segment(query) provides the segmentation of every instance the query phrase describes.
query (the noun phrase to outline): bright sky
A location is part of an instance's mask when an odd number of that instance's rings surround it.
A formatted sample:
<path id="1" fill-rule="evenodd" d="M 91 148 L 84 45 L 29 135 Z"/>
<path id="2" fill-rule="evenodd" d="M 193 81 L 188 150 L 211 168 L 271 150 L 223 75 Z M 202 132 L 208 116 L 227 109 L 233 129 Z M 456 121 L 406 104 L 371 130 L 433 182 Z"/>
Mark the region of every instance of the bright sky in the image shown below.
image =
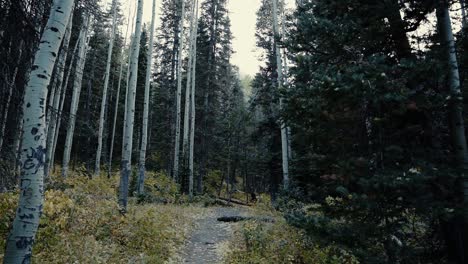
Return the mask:
<path id="1" fill-rule="evenodd" d="M 228 9 L 230 13 L 231 23 L 231 27 L 234 38 L 233 41 L 233 48 L 235 52 L 231 62 L 239 67 L 241 74 L 254 76 L 262 62 L 259 61 L 259 52 L 256 47 L 255 32 L 256 16 L 256 12 L 259 8 L 262 0 L 228 0 Z M 144 0 L 144 22 L 150 24 L 151 18 L 152 0 Z M 123 1 L 123 9 L 125 13 L 125 16 L 128 16 L 129 8 L 133 15 L 137 0 L 130 0 L 128 1 Z M 161 7 L 161 0 L 157 0 L 157 9 L 156 27 L 158 27 L 160 23 L 160 18 L 159 14 Z M 294 0 L 285 0 L 288 7 L 294 7 Z M 103 0 L 104 4 L 110 4 L 112 0 Z M 125 33 L 125 27 L 122 31 Z"/>

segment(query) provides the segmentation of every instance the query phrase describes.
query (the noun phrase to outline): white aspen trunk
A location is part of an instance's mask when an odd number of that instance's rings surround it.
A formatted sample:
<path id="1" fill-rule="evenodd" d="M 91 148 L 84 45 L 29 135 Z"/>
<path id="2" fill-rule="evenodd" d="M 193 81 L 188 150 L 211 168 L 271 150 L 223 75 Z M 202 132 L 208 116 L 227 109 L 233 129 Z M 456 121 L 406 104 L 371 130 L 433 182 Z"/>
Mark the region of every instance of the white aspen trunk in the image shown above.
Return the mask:
<path id="1" fill-rule="evenodd" d="M 189 57 L 187 71 L 187 77 L 185 94 L 184 117 L 183 138 L 182 151 L 183 165 L 184 167 L 186 163 L 189 139 L 189 127 L 190 123 L 189 121 L 191 90 L 192 67 L 194 38 L 195 33 L 194 30 L 195 26 L 194 23 L 196 23 L 195 18 L 195 5 L 197 1 L 193 0 L 192 5 L 192 12 L 190 28 L 189 45 Z"/>
<path id="2" fill-rule="evenodd" d="M 51 83 L 53 83 L 49 86 L 51 86 L 49 98 L 46 109 L 46 127 L 45 131 L 46 135 L 48 135 L 49 127 L 52 113 L 54 112 L 53 105 L 56 96 L 55 96 L 57 88 L 56 83 L 58 79 L 58 75 L 57 71 L 60 71 L 58 63 L 56 65 L 56 69 L 55 74 L 52 78 Z M 59 56 L 58 60 L 60 61 L 61 54 L 59 54 Z"/>
<path id="3" fill-rule="evenodd" d="M 197 51 L 198 17 L 198 8 L 199 4 L 198 0 L 196 0 L 195 8 L 196 8 L 194 21 L 195 21 L 193 41 L 192 64 L 191 92 L 191 99 L 190 108 L 191 116 L 190 123 L 191 121 L 190 128 L 190 132 L 189 153 L 189 195 L 191 199 L 193 197 L 194 181 L 194 149 L 195 127 L 195 113 L 196 115 L 195 94 L 196 69 Z M 201 182 L 198 183 L 201 184 Z"/>
<path id="4" fill-rule="evenodd" d="M 52 105 L 53 113 L 49 119 L 50 122 L 48 126 L 47 141 L 47 146 L 45 176 L 47 177 L 49 174 L 49 170 L 51 166 L 51 159 L 53 151 L 54 139 L 56 132 L 59 113 L 60 101 L 62 95 L 63 87 L 62 85 L 63 81 L 65 68 L 65 64 L 67 60 L 70 40 L 71 36 L 73 20 L 73 10 L 70 16 L 62 46 L 62 51 L 60 54 L 58 61 L 58 68 L 57 79 L 54 85 L 57 91 Z"/>
<path id="5" fill-rule="evenodd" d="M 122 80 L 124 63 L 123 53 L 123 51 L 121 56 L 122 56 L 121 60 L 119 76 L 118 86 L 117 90 L 115 107 L 114 114 L 113 126 L 111 138 L 111 143 L 109 156 L 108 167 L 108 178 L 110 178 L 111 177 L 112 165 L 114 146 L 115 135 L 116 129 L 116 125 L 118 113 L 118 109 L 120 98 L 121 84 Z M 129 27 L 130 25 L 130 9 L 126 28 L 125 38 L 125 42 L 127 40 Z M 127 88 L 128 86 L 128 81 L 127 83 Z"/>
<path id="6" fill-rule="evenodd" d="M 468 170 L 468 154 L 463 115 L 463 97 L 460 86 L 460 82 L 457 58 L 456 55 L 456 49 L 453 34 L 450 16 L 447 4 L 445 1 L 440 1 L 438 9 L 438 22 L 441 33 L 442 41 L 446 46 L 446 58 L 449 66 L 448 73 L 451 100 L 450 107 L 450 121 L 451 125 L 453 146 L 459 167 L 463 170 L 461 177 L 463 180 L 464 201 L 468 203 L 468 181 L 466 173 Z"/>
<path id="7" fill-rule="evenodd" d="M 153 52 L 154 40 L 156 5 L 156 0 L 153 0 L 152 15 L 151 25 L 150 30 L 150 35 L 149 46 L 147 56 L 147 64 L 145 84 L 144 104 L 143 119 L 142 133 L 141 140 L 141 145 L 139 161 L 139 173 L 137 185 L 137 191 L 139 195 L 143 195 L 144 191 L 145 169 L 146 153 L 148 142 L 148 123 L 150 92 L 151 83 L 150 81 L 152 70 L 151 72 L 152 64 Z"/>
<path id="8" fill-rule="evenodd" d="M 96 155 L 94 175 L 97 176 L 100 174 L 100 165 L 103 141 L 104 125 L 105 113 L 106 107 L 109 82 L 111 65 L 114 42 L 116 33 L 117 21 L 117 0 L 112 0 L 112 8 L 113 16 L 111 38 L 109 44 L 106 70 L 104 84 L 101 106 L 99 125 L 98 136 L 98 145 Z"/>
<path id="9" fill-rule="evenodd" d="M 465 8 L 466 8 L 465 4 L 465 0 L 460 0 L 461 9 L 462 17 L 462 29 L 465 29 L 466 28 L 467 20 L 466 16 L 466 12 Z"/>
<path id="10" fill-rule="evenodd" d="M 4 257 L 4 263 L 31 263 L 32 248 L 39 225 L 40 216 L 42 212 L 44 196 L 44 168 L 46 144 L 45 123 L 45 107 L 50 79 L 65 30 L 73 5 L 73 0 L 55 0 L 52 6 L 46 27 L 41 37 L 40 44 L 33 63 L 30 77 L 25 90 L 23 128 L 21 160 L 20 196 L 16 214 L 11 231 L 6 242 L 6 249 Z"/>
<path id="11" fill-rule="evenodd" d="M 273 8 L 272 12 L 273 16 L 273 29 L 275 37 L 274 43 L 275 47 L 276 55 L 277 69 L 278 79 L 277 81 L 278 85 L 278 89 L 282 89 L 283 85 L 283 69 L 281 55 L 281 51 L 279 46 L 277 42 L 280 37 L 279 32 L 278 16 L 277 14 L 278 10 L 277 5 L 278 5 L 277 0 L 272 0 L 273 4 L 272 6 Z M 288 144 L 287 127 L 285 123 L 281 121 L 281 131 L 282 153 L 283 182 L 284 189 L 288 189 L 289 185 L 289 159 L 288 161 L 289 156 L 288 151 L 289 149 Z M 284 99 L 280 98 L 280 109 L 283 109 L 283 100 Z"/>
<path id="12" fill-rule="evenodd" d="M 125 100 L 123 101 L 125 102 L 124 107 L 124 118 L 123 122 L 124 126 L 122 136 L 124 139 L 126 135 L 125 134 L 126 130 L 125 129 L 125 125 L 127 122 L 127 110 L 126 112 L 127 107 L 129 88 L 130 74 L 131 76 L 130 70 L 131 72 L 131 65 L 132 49 L 134 41 L 134 36 L 131 36 L 130 39 L 131 39 L 130 42 L 127 67 L 126 86 Z M 126 146 L 122 145 L 122 154 L 125 150 L 125 147 Z M 134 27 L 133 23 L 132 25 L 132 29 Z"/>
<path id="13" fill-rule="evenodd" d="M 126 130 L 125 129 L 125 125 L 127 122 L 127 113 L 126 109 L 127 109 L 129 82 L 130 81 L 131 67 L 132 49 L 134 41 L 134 36 L 130 35 L 130 44 L 128 52 L 128 57 L 126 81 L 126 89 L 125 98 L 124 103 L 125 101 L 124 108 L 124 118 L 123 122 L 124 126 L 123 127 L 122 138 L 125 138 L 125 134 Z M 132 24 L 131 28 L 133 29 L 135 26 L 135 16 L 137 12 L 137 10 L 136 9 L 134 15 L 132 18 Z M 122 154 L 123 156 L 125 146 L 122 143 Z"/>
<path id="14" fill-rule="evenodd" d="M 68 69 L 67 75 L 63 84 L 61 98 L 58 115 L 57 118 L 57 123 L 55 131 L 55 134 L 53 139 L 52 152 L 49 164 L 49 172 L 47 173 L 50 173 L 50 169 L 55 165 L 55 153 L 61 124 L 63 113 L 64 103 L 65 105 L 66 93 L 69 85 L 69 81 L 71 74 L 73 65 L 75 65 L 77 54 L 78 49 L 79 45 L 79 41 L 76 41 L 70 61 L 70 65 Z"/>
<path id="15" fill-rule="evenodd" d="M 69 165 L 73 140 L 76 118 L 78 108 L 82 85 L 82 81 L 84 72 L 84 68 L 86 61 L 86 57 L 88 46 L 88 41 L 87 41 L 90 24 L 90 16 L 85 13 L 82 27 L 80 31 L 80 42 L 78 50 L 78 55 L 77 59 L 75 76 L 73 88 L 73 92 L 72 99 L 70 107 L 70 116 L 69 116 L 67 132 L 64 148 L 63 162 L 62 167 L 62 176 L 67 177 L 68 175 Z"/>
<path id="16" fill-rule="evenodd" d="M 179 36 L 180 34 L 179 41 L 180 41 L 179 46 L 178 54 L 177 75 L 178 73 L 177 80 L 177 84 L 176 107 L 176 124 L 175 139 L 174 160 L 174 178 L 177 182 L 179 179 L 179 165 L 180 143 L 180 138 L 181 116 L 181 104 L 182 82 L 182 60 L 184 41 L 183 33 L 184 29 L 185 5 L 185 0 L 181 0 L 181 15 L 179 25 Z"/>
<path id="17" fill-rule="evenodd" d="M 292 142 L 292 135 L 291 128 L 288 126 L 286 127 L 287 131 L 288 152 L 288 158 L 290 162 L 293 159 Z M 285 20 L 285 12 L 284 8 L 285 4 L 284 0 L 282 0 L 281 3 L 280 7 L 281 17 L 281 33 L 283 37 L 286 33 Z M 286 49 L 284 49 L 282 55 L 283 55 L 284 71 L 284 72 L 287 77 L 289 73 L 289 69 L 287 57 L 287 53 Z M 287 84 L 289 82 L 285 76 L 284 80 Z"/>
<path id="18" fill-rule="evenodd" d="M 17 64 L 14 70 L 13 74 L 9 83 L 8 86 L 7 100 L 5 104 L 4 112 L 2 122 L 0 128 L 0 157 L 1 155 L 1 151 L 3 144 L 5 136 L 5 130 L 8 118 L 10 104 L 11 102 L 11 98 L 13 93 L 13 89 L 15 85 L 16 79 L 17 74 L 19 69 L 19 65 Z M 19 45 L 19 50 L 18 61 L 20 61 L 22 54 L 23 41 L 21 41 Z"/>
<path id="19" fill-rule="evenodd" d="M 140 45 L 142 21 L 143 9 L 143 0 L 138 0 L 137 16 L 136 20 L 134 36 L 132 47 L 132 53 L 130 63 L 130 74 L 128 92 L 127 96 L 126 113 L 127 118 L 126 119 L 124 132 L 123 145 L 124 150 L 122 154 L 121 173 L 119 192 L 119 204 L 121 212 L 123 213 L 127 212 L 129 179 L 131 171 L 131 161 L 132 157 L 133 135 L 134 119 L 135 109 L 135 101 L 138 71 L 138 64 Z"/>

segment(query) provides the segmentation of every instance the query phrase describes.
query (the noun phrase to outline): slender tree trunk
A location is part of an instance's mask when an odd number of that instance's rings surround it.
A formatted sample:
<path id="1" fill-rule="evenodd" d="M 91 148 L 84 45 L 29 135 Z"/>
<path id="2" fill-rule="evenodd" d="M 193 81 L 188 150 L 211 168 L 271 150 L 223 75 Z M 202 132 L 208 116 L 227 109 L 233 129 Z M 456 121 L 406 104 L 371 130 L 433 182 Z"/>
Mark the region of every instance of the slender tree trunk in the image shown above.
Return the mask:
<path id="1" fill-rule="evenodd" d="M 189 51 L 188 55 L 189 57 L 187 69 L 187 77 L 185 93 L 184 117 L 183 137 L 182 156 L 184 160 L 187 158 L 188 145 L 189 141 L 189 127 L 190 123 L 189 121 L 191 90 L 192 67 L 193 55 L 194 36 L 197 32 L 194 32 L 195 25 L 193 24 L 197 22 L 195 19 L 195 5 L 197 1 L 193 0 L 192 5 L 192 11 L 190 28 L 189 45 Z"/>
<path id="2" fill-rule="evenodd" d="M 460 0 L 461 11 L 462 15 L 462 29 L 465 29 L 466 27 L 467 22 L 466 11 L 465 0 Z"/>
<path id="3" fill-rule="evenodd" d="M 183 32 L 184 34 L 184 28 L 185 6 L 185 0 L 181 0 L 181 15 L 179 25 L 180 43 L 179 45 L 177 65 L 177 83 L 176 106 L 176 116 L 175 137 L 174 160 L 174 177 L 176 181 L 179 181 L 179 164 L 180 142 L 180 138 L 181 116 L 181 104 L 182 82 L 182 60 L 184 41 Z"/>
<path id="4" fill-rule="evenodd" d="M 112 132 L 110 150 L 109 154 L 108 169 L 108 178 L 112 177 L 111 176 L 112 166 L 114 147 L 115 136 L 117 120 L 119 103 L 120 101 L 120 95 L 123 72 L 124 62 L 123 51 L 121 54 L 121 61 L 119 75 L 118 86 L 116 96 L 115 105 L 114 116 Z M 125 40 L 126 40 L 128 36 L 128 32 L 130 24 L 130 9 L 129 11 L 128 21 L 127 23 L 125 36 Z M 128 86 L 128 81 L 127 84 Z"/>
<path id="5" fill-rule="evenodd" d="M 453 35 L 451 22 L 447 4 L 445 1 L 442 0 L 438 8 L 438 20 L 439 26 L 442 32 L 441 33 L 442 40 L 445 45 L 446 52 L 446 56 L 449 66 L 449 71 L 448 73 L 451 98 L 450 120 L 452 132 L 452 140 L 454 145 L 454 149 L 459 166 L 465 173 L 468 169 L 468 153 L 465 132 L 463 114 L 463 96 L 461 92 L 458 65 L 455 44 Z M 464 181 L 464 190 L 465 202 L 468 202 L 468 179 L 464 173 L 462 177 Z"/>
<path id="6" fill-rule="evenodd" d="M 154 38 L 156 6 L 156 0 L 153 0 L 152 15 L 150 34 L 149 46 L 147 56 L 147 64 L 145 86 L 144 102 L 143 121 L 141 143 L 140 155 L 139 168 L 139 173 L 137 190 L 139 195 L 143 195 L 144 191 L 145 167 L 147 144 L 148 146 L 148 125 L 149 117 L 148 119 L 149 111 L 149 105 L 151 82 L 150 83 L 152 63 L 153 54 Z"/>
<path id="7" fill-rule="evenodd" d="M 109 42 L 108 54 L 104 85 L 101 106 L 98 135 L 98 145 L 96 155 L 94 174 L 97 177 L 100 173 L 100 167 L 103 141 L 104 125 L 105 113 L 107 101 L 107 97 L 109 82 L 112 57 L 115 37 L 116 33 L 117 23 L 117 0 L 113 0 L 112 5 L 113 18 L 111 38 Z"/>
<path id="8" fill-rule="evenodd" d="M 196 107 L 195 103 L 196 71 L 197 46 L 198 18 L 198 8 L 199 2 L 196 0 L 195 7 L 195 11 L 194 24 L 195 22 L 193 33 L 194 33 L 193 40 L 192 64 L 191 92 L 191 97 L 190 110 L 191 114 L 190 123 L 191 121 L 190 128 L 189 154 L 189 195 L 192 199 L 193 195 L 194 183 L 194 147 L 195 127 Z M 199 178 L 198 186 L 201 188 L 202 184 L 201 178 Z"/>
<path id="9" fill-rule="evenodd" d="M 293 159 L 292 142 L 292 133 L 291 129 L 288 125 L 287 127 L 287 131 L 288 151 L 288 158 L 290 162 Z M 285 18 L 285 13 L 284 8 L 285 4 L 284 0 L 282 0 L 281 3 L 280 7 L 281 19 L 281 32 L 282 36 L 286 35 Z M 285 75 L 284 80 L 287 84 L 288 83 L 290 82 L 286 79 L 289 73 L 289 69 L 286 49 L 284 49 L 282 54 L 283 56 L 284 70 L 286 77 Z"/>
<path id="10" fill-rule="evenodd" d="M 183 176 L 185 180 L 188 175 L 189 181 L 189 194 L 191 198 L 193 195 L 193 178 L 190 177 L 189 168 L 188 169 L 189 158 L 188 154 L 189 150 L 189 142 L 190 122 L 191 98 L 191 81 L 193 77 L 192 75 L 194 44 L 194 36 L 198 33 L 194 32 L 195 28 L 195 23 L 197 23 L 195 16 L 196 8 L 196 2 L 197 1 L 193 0 L 192 5 L 192 10 L 190 27 L 189 44 L 189 49 L 187 71 L 187 75 L 185 95 L 184 114 L 183 140 L 182 149 L 182 164 Z"/>
<path id="11" fill-rule="evenodd" d="M 64 148 L 63 162 L 62 169 L 62 176 L 67 177 L 68 175 L 69 165 L 73 140 L 76 118 L 79 102 L 81 92 L 84 69 L 88 47 L 87 41 L 90 24 L 90 16 L 87 14 L 84 15 L 83 24 L 80 33 L 78 53 L 74 82 L 72 99 L 70 107 L 70 116 L 68 121 L 68 125 L 66 138 Z"/>
<path id="12" fill-rule="evenodd" d="M 11 231 L 7 239 L 4 263 L 30 263 L 33 245 L 43 207 L 44 188 L 43 184 L 46 143 L 45 125 L 45 107 L 50 80 L 59 49 L 72 8 L 73 0 L 58 0 L 53 3 L 47 24 L 41 39 L 39 47 L 34 60 L 29 81 L 26 87 L 24 106 L 24 128 L 28 130 L 23 133 L 23 144 L 21 160 L 20 196 L 16 215 L 12 225 Z"/>
<path id="13" fill-rule="evenodd" d="M 127 212 L 129 179 L 131 171 L 131 167 L 133 136 L 134 119 L 135 109 L 135 101 L 138 71 L 138 64 L 140 44 L 143 9 L 143 0 L 138 0 L 137 16 L 136 21 L 134 36 L 132 47 L 129 84 L 127 98 L 126 112 L 127 117 L 124 131 L 123 146 L 124 150 L 122 154 L 121 172 L 121 176 L 119 190 L 119 204 L 121 212 L 123 213 Z"/>
<path id="14" fill-rule="evenodd" d="M 69 85 L 69 81 L 73 67 L 76 63 L 77 54 L 80 41 L 76 41 L 70 61 L 70 64 L 68 68 L 67 75 L 63 84 L 62 92 L 60 102 L 59 110 L 57 118 L 57 123 L 55 131 L 55 134 L 53 139 L 52 152 L 49 164 L 49 172 L 47 173 L 50 173 L 50 169 L 55 165 L 55 155 L 57 144 L 59 133 L 60 131 L 64 105 L 65 104 L 66 94 Z"/>
<path id="15" fill-rule="evenodd" d="M 129 86 L 131 70 L 131 64 L 132 52 L 133 52 L 132 48 L 134 44 L 135 38 L 134 34 L 133 37 L 131 34 L 130 39 L 130 44 L 128 52 L 127 72 L 126 73 L 126 86 L 124 104 L 124 114 L 122 138 L 126 137 L 125 133 L 126 131 L 125 125 L 127 122 L 127 104 L 128 100 Z M 132 20 L 132 24 L 131 29 L 135 28 L 135 15 L 136 17 L 138 7 L 139 6 L 137 6 L 134 13 L 133 12 Z M 122 157 L 125 150 L 125 147 L 123 143 L 122 146 Z M 138 5 L 138 2 L 136 2 L 137 4 Z"/>
<path id="16" fill-rule="evenodd" d="M 19 67 L 19 62 L 21 59 L 22 55 L 23 41 L 21 41 L 19 45 L 19 54 L 17 59 L 18 63 L 15 68 L 13 74 L 9 83 L 8 84 L 7 100 L 5 104 L 3 117 L 2 122 L 0 128 L 0 157 L 2 152 L 1 152 L 5 136 L 5 130 L 8 119 L 9 109 L 13 92 L 13 88 L 14 88 Z"/>
<path id="17" fill-rule="evenodd" d="M 277 4 L 277 0 L 273 0 L 273 8 L 272 12 L 273 16 L 273 29 L 275 37 L 275 41 L 274 42 L 276 54 L 277 70 L 277 74 L 278 76 L 277 81 L 278 89 L 282 90 L 283 84 L 283 69 L 281 55 L 281 51 L 279 46 L 278 41 L 280 37 L 279 32 L 279 27 L 277 14 L 278 12 Z M 282 153 L 283 180 L 283 185 L 286 190 L 289 186 L 289 156 L 288 151 L 289 149 L 288 144 L 287 127 L 285 123 L 281 121 L 281 131 Z M 283 100 L 284 99 L 280 98 L 280 109 L 283 109 Z"/>
<path id="18" fill-rule="evenodd" d="M 51 160 L 53 153 L 54 138 L 56 133 L 58 120 L 61 109 L 59 109 L 60 105 L 60 100 L 62 96 L 63 86 L 63 81 L 65 69 L 65 65 L 67 60 L 72 29 L 73 19 L 73 10 L 70 16 L 62 46 L 62 50 L 59 57 L 58 62 L 58 67 L 57 79 L 54 85 L 57 91 L 52 105 L 53 113 L 50 118 L 50 124 L 48 125 L 47 142 L 47 148 L 45 170 L 45 176 L 47 177 L 49 174 L 49 169 L 51 165 Z"/>

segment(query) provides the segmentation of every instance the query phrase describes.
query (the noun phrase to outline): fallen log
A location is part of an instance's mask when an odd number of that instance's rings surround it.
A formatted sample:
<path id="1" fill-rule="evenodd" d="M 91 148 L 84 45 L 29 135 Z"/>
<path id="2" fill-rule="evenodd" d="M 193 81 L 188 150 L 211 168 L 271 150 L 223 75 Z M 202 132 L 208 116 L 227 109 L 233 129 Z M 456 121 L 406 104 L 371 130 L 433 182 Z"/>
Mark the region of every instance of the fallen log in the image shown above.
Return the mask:
<path id="1" fill-rule="evenodd" d="M 218 198 L 218 199 L 229 203 L 233 203 L 235 204 L 247 206 L 251 206 L 252 205 L 245 202 L 235 199 L 230 199 L 219 197 Z"/>
<path id="2" fill-rule="evenodd" d="M 270 223 L 274 223 L 275 221 L 276 220 L 270 217 L 254 217 L 248 216 L 250 217 L 240 216 L 224 216 L 222 217 L 217 218 L 218 221 L 223 222 L 229 222 L 234 223 L 244 221 L 256 221 Z"/>

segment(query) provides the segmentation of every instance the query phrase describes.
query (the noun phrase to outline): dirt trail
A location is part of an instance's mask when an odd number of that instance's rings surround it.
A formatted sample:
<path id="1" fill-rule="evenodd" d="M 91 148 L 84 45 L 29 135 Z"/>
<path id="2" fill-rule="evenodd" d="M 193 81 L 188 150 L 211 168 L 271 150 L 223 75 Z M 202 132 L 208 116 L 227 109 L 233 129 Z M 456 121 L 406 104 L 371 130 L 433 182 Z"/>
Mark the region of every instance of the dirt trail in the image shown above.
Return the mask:
<path id="1" fill-rule="evenodd" d="M 248 216 L 248 210 L 237 207 L 220 207 L 216 208 L 212 208 L 211 212 L 201 219 L 199 221 L 179 258 L 179 263 L 202 264 L 217 264 L 221 263 L 226 249 L 227 243 L 233 235 L 232 223 L 219 222 L 216 218 L 223 216 Z"/>

